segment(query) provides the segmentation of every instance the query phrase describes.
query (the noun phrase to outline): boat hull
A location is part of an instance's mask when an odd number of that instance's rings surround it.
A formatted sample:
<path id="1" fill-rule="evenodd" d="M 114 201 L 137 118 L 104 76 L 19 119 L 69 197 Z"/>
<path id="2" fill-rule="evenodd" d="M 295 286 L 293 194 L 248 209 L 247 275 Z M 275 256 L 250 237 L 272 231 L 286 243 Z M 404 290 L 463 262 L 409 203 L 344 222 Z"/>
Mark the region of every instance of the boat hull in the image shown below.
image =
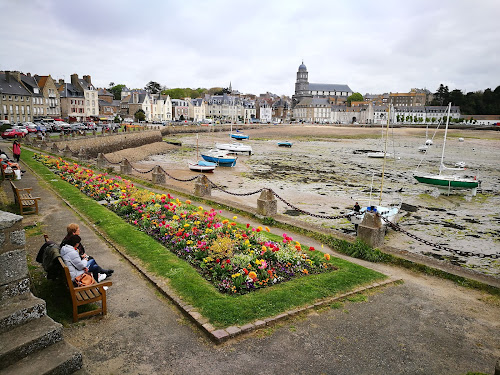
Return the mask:
<path id="1" fill-rule="evenodd" d="M 479 185 L 479 181 L 470 179 L 460 178 L 452 176 L 448 177 L 444 176 L 434 176 L 430 175 L 424 176 L 420 176 L 414 175 L 414 177 L 418 182 L 429 185 L 434 186 L 446 188 L 465 189 L 476 189 Z"/>
<path id="2" fill-rule="evenodd" d="M 236 162 L 236 158 L 224 158 L 201 154 L 202 158 L 207 161 L 215 163 L 219 166 L 226 167 L 231 167 L 235 166 Z"/>
<path id="3" fill-rule="evenodd" d="M 292 147 L 292 143 L 290 142 L 278 142 L 278 146 L 281 147 L 288 147 L 288 148 Z"/>
<path id="4" fill-rule="evenodd" d="M 234 139 L 240 140 L 249 139 L 249 136 L 248 135 L 238 134 L 231 134 L 230 137 Z"/>
<path id="5" fill-rule="evenodd" d="M 196 172 L 209 173 L 213 173 L 218 164 L 210 162 L 204 161 L 200 161 L 197 163 L 188 163 L 189 169 Z"/>
<path id="6" fill-rule="evenodd" d="M 398 219 L 398 215 L 400 208 L 396 206 L 389 207 L 381 206 L 374 206 L 377 212 L 383 217 L 392 223 L 395 223 Z M 365 207 L 360 210 L 359 214 L 352 211 L 348 214 L 354 214 L 348 218 L 353 224 L 358 225 L 362 223 L 365 212 L 371 207 Z M 382 220 L 382 223 L 385 227 L 386 222 Z"/>
<path id="7" fill-rule="evenodd" d="M 248 153 L 248 155 L 251 155 L 253 150 L 251 146 L 250 145 L 246 145 L 239 143 L 235 143 L 221 144 L 217 143 L 216 145 L 217 149 L 229 151 L 231 153 Z"/>

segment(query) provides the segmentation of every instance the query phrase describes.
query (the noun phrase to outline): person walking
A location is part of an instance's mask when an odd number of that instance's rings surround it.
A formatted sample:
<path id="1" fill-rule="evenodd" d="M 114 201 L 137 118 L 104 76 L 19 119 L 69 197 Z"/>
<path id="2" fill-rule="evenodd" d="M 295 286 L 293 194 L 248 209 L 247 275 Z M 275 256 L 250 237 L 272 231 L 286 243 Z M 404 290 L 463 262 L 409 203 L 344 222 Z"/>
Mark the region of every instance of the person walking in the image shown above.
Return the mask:
<path id="1" fill-rule="evenodd" d="M 12 149 L 13 153 L 13 156 L 16 162 L 19 163 L 21 151 L 21 147 L 19 142 L 18 140 L 14 140 Z"/>

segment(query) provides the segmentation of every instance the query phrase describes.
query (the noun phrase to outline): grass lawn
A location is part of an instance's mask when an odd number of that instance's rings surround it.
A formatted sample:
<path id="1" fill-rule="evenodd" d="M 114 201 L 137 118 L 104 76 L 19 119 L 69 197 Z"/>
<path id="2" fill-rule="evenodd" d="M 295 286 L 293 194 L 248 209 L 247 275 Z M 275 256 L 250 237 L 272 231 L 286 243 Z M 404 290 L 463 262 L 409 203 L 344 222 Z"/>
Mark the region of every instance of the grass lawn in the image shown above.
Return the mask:
<path id="1" fill-rule="evenodd" d="M 168 280 L 170 287 L 186 302 L 193 306 L 216 327 L 224 327 L 232 325 L 239 325 L 272 316 L 293 308 L 311 304 L 321 299 L 351 290 L 360 285 L 369 284 L 375 281 L 385 279 L 385 275 L 337 258 L 332 258 L 337 270 L 329 272 L 304 276 L 244 295 L 229 295 L 221 293 L 204 279 L 197 271 L 186 262 L 169 252 L 165 252 L 163 245 L 124 221 L 114 213 L 81 193 L 77 188 L 62 180 L 46 167 L 32 158 L 33 152 L 23 148 L 23 160 L 56 191 L 92 223 L 96 226 L 121 248 L 144 263 L 149 271 Z"/>

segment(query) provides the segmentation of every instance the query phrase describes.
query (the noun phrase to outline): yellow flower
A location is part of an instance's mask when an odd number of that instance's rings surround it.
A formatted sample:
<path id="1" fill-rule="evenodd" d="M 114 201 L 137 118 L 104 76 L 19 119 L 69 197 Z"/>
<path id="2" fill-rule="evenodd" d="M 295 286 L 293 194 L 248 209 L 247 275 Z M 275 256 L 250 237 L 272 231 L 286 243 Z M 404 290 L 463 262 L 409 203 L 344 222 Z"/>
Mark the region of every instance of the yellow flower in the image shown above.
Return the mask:
<path id="1" fill-rule="evenodd" d="M 184 227 L 189 227 L 190 225 L 191 224 L 188 223 L 184 224 Z"/>
<path id="2" fill-rule="evenodd" d="M 234 215 L 233 220 L 237 220 L 237 216 L 235 216 Z"/>
<path id="3" fill-rule="evenodd" d="M 266 246 L 262 246 L 262 251 L 265 251 L 263 252 L 267 251 L 267 247 Z"/>
<path id="4" fill-rule="evenodd" d="M 174 220 L 179 220 L 179 217 L 176 215 L 175 215 L 171 218 Z"/>
<path id="5" fill-rule="evenodd" d="M 270 232 L 270 230 L 266 225 L 265 230 L 268 232 Z"/>
<path id="6" fill-rule="evenodd" d="M 203 207 L 201 205 L 200 207 L 199 205 L 198 210 L 203 211 Z"/>
<path id="7" fill-rule="evenodd" d="M 255 280 L 257 279 L 257 275 L 254 271 L 250 271 L 252 272 L 249 272 L 248 276 L 252 279 Z"/>

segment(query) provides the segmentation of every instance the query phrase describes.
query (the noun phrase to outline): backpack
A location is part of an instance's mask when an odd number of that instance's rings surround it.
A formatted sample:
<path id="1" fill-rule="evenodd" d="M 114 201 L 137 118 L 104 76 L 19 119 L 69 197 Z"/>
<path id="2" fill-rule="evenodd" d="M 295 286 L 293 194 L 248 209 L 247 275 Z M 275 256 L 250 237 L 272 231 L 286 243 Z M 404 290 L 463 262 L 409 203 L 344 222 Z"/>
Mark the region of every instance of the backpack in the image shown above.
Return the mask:
<path id="1" fill-rule="evenodd" d="M 47 272 L 47 279 L 57 279 L 61 273 L 61 267 L 59 262 L 57 258 L 60 257 L 60 248 L 55 242 L 51 241 L 46 241 L 40 249 L 36 258 L 37 262 L 42 264 L 43 269 Z"/>

